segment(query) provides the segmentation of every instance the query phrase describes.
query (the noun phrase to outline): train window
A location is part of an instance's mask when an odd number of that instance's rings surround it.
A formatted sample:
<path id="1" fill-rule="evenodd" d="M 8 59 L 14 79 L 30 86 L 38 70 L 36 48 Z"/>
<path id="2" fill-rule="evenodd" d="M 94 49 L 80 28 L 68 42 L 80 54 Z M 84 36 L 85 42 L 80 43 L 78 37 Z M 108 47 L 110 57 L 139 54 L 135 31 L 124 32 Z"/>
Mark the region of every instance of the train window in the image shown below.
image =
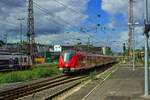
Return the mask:
<path id="1" fill-rule="evenodd" d="M 21 56 L 20 61 L 21 62 L 23 62 L 23 58 Z"/>
<path id="2" fill-rule="evenodd" d="M 14 64 L 18 64 L 18 58 L 15 58 Z"/>
<path id="3" fill-rule="evenodd" d="M 64 62 L 68 62 L 72 57 L 75 53 L 76 52 L 64 52 L 63 55 Z"/>
<path id="4" fill-rule="evenodd" d="M 9 64 L 9 60 L 0 60 L 0 65 L 5 65 Z"/>
<path id="5" fill-rule="evenodd" d="M 24 58 L 24 62 L 27 62 L 27 58 Z"/>
<path id="6" fill-rule="evenodd" d="M 80 61 L 84 60 L 82 59 L 83 57 L 82 56 L 78 56 L 78 60 Z"/>
<path id="7" fill-rule="evenodd" d="M 13 64 L 14 62 L 12 58 L 9 60 L 9 64 Z"/>
<path id="8" fill-rule="evenodd" d="M 87 56 L 87 60 L 90 60 L 90 56 Z"/>
<path id="9" fill-rule="evenodd" d="M 71 58 L 71 57 L 70 53 L 64 53 L 63 58 L 65 62 L 69 61 Z"/>

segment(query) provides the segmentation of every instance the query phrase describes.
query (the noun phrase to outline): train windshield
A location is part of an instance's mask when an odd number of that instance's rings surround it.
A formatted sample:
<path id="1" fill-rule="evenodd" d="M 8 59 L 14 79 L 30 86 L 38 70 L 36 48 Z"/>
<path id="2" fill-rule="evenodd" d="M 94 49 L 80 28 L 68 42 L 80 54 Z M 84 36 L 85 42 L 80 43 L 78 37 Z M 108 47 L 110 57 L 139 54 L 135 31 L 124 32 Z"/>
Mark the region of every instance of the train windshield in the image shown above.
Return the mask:
<path id="1" fill-rule="evenodd" d="M 64 62 L 68 62 L 72 57 L 75 53 L 76 52 L 71 51 L 73 52 L 64 52 L 63 54 L 63 58 Z"/>

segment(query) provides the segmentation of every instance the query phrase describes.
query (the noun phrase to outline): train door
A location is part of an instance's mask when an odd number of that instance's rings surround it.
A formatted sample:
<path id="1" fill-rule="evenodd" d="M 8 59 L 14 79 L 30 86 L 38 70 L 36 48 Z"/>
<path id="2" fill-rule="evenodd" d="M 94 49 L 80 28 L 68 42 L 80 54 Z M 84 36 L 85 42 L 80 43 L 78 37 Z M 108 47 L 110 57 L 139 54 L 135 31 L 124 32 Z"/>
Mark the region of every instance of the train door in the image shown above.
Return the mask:
<path id="1" fill-rule="evenodd" d="M 21 56 L 20 55 L 19 63 L 21 70 L 24 66 L 24 59 L 23 58 L 25 57 Z"/>
<path id="2" fill-rule="evenodd" d="M 17 70 L 19 67 L 19 60 L 16 56 L 14 59 L 14 66 Z"/>
<path id="3" fill-rule="evenodd" d="M 14 66 L 14 62 L 13 58 L 10 58 L 9 61 L 9 68 L 13 68 Z"/>
<path id="4" fill-rule="evenodd" d="M 84 66 L 83 59 L 83 55 L 77 55 L 78 65 L 76 65 L 80 68 Z"/>

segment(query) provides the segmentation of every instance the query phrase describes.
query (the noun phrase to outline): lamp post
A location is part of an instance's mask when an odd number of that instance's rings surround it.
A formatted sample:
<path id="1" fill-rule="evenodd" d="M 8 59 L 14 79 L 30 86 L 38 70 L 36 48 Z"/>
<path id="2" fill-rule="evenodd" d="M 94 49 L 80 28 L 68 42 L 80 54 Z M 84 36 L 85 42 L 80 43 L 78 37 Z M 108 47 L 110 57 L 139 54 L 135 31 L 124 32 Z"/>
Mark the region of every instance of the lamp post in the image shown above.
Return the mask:
<path id="1" fill-rule="evenodd" d="M 133 47 L 133 72 L 135 69 L 135 44 L 134 31 L 134 26 L 133 29 L 133 41 L 132 39 Z"/>
<path id="2" fill-rule="evenodd" d="M 5 47 L 5 51 L 7 48 L 7 44 L 8 34 L 6 32 L 4 35 Z"/>
<path id="3" fill-rule="evenodd" d="M 135 26 L 140 24 L 137 22 L 135 23 L 133 23 L 132 27 L 132 31 L 133 35 L 132 33 L 133 37 L 132 35 L 133 39 L 132 41 L 133 45 L 133 72 L 135 69 L 135 41 L 134 34 Z"/>
<path id="4" fill-rule="evenodd" d="M 22 28 L 23 24 L 22 26 L 22 21 L 26 19 L 24 18 L 18 18 L 18 19 L 20 22 L 20 53 L 22 48 L 22 42 L 23 44 L 22 39 L 23 41 L 22 36 L 23 32 Z"/>
<path id="5" fill-rule="evenodd" d="M 46 40 L 44 46 L 45 44 L 44 51 L 44 57 L 46 62 L 47 53 L 46 55 L 46 51 L 47 52 L 46 48 L 47 50 L 48 40 Z"/>
<path id="6" fill-rule="evenodd" d="M 148 22 L 148 0 L 145 0 L 144 4 L 145 8 L 145 15 L 144 19 L 145 25 L 144 33 L 145 43 L 145 60 L 144 64 L 145 68 L 145 78 L 144 76 L 145 80 L 144 94 L 146 96 L 148 96 L 149 92 L 148 89 L 149 91 L 149 85 L 148 87 L 149 81 L 148 83 L 149 77 L 149 67 L 148 62 L 149 58 L 148 53 L 148 41 L 149 35 L 148 34 L 150 30 L 150 26 Z"/>
<path id="7" fill-rule="evenodd" d="M 24 19 L 26 18 L 18 18 L 18 19 L 20 22 L 20 43 L 22 43 L 22 36 L 23 32 L 22 28 L 23 24 L 22 26 L 22 21 L 26 20 Z"/>

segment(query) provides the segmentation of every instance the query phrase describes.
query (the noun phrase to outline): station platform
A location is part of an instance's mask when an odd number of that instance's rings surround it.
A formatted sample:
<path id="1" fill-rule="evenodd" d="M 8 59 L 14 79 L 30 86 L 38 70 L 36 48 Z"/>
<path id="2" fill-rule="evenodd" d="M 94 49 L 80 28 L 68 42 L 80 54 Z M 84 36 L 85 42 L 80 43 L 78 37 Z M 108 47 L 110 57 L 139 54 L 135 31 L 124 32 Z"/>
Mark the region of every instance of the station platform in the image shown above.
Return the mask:
<path id="1" fill-rule="evenodd" d="M 118 70 L 113 73 L 102 85 L 100 85 L 93 90 L 92 92 L 90 91 L 89 90 L 93 88 L 97 85 L 98 85 L 98 80 L 95 80 L 95 83 L 94 81 L 85 87 L 83 88 L 79 91 L 71 96 L 65 99 L 70 100 L 74 98 L 77 100 L 150 100 L 150 96 L 148 97 L 144 97 L 144 68 L 139 66 L 136 66 L 135 71 L 132 70 L 132 67 L 130 67 L 127 65 L 117 65 L 119 66 Z M 149 88 L 149 92 L 150 94 L 150 90 Z M 85 95 L 89 94 L 88 95 L 88 96 Z M 84 93 L 84 97 L 83 95 Z"/>

